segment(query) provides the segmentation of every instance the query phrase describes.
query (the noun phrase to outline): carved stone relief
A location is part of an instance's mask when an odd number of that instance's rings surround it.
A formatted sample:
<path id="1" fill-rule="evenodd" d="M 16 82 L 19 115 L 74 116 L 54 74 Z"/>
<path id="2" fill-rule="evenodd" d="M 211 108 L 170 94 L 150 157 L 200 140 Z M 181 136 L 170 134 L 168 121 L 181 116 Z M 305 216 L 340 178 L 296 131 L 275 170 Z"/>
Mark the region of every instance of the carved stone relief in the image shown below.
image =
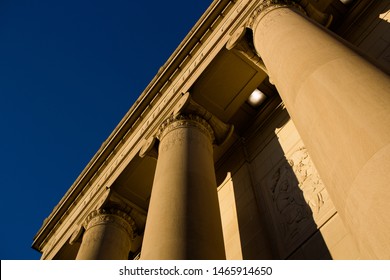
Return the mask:
<path id="1" fill-rule="evenodd" d="M 305 201 L 310 208 L 313 218 L 317 225 L 317 226 L 321 226 L 325 222 L 329 215 L 328 212 L 334 210 L 333 202 L 329 199 L 328 193 L 314 165 L 311 160 L 307 151 L 305 147 L 299 147 L 289 158 L 289 163 L 292 168 L 297 179 L 299 184 L 298 186 L 302 191 Z"/>
<path id="2" fill-rule="evenodd" d="M 302 191 L 298 187 L 299 184 L 295 175 L 288 163 L 286 161 L 277 169 L 270 179 L 269 186 L 271 193 L 271 197 L 274 204 L 275 212 L 278 221 L 283 239 L 288 242 L 295 239 L 299 235 L 300 229 L 309 220 L 311 215 L 310 210 L 303 197 Z"/>
<path id="3" fill-rule="evenodd" d="M 281 160 L 279 164 L 266 175 L 261 184 L 264 188 L 267 196 L 266 200 L 271 213 L 272 222 L 276 230 L 282 249 L 283 254 L 288 254 L 303 242 L 319 227 L 335 213 L 335 209 L 321 180 L 311 160 L 305 147 L 299 147 L 287 157 Z"/>

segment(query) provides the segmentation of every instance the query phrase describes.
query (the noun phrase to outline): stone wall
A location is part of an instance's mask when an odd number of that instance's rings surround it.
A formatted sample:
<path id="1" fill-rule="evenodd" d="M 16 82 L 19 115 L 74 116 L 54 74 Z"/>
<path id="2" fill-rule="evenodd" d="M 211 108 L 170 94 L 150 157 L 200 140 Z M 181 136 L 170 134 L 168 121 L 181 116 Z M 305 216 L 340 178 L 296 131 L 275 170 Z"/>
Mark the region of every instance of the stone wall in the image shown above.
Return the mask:
<path id="1" fill-rule="evenodd" d="M 338 215 L 336 210 L 293 123 L 284 109 L 280 108 L 257 133 L 248 133 L 246 140 L 241 140 L 239 145 L 233 148 L 234 151 L 217 170 L 218 178 L 226 177 L 220 180 L 219 195 L 227 259 L 359 259 L 359 253 Z M 254 127 L 247 131 L 255 131 Z"/>

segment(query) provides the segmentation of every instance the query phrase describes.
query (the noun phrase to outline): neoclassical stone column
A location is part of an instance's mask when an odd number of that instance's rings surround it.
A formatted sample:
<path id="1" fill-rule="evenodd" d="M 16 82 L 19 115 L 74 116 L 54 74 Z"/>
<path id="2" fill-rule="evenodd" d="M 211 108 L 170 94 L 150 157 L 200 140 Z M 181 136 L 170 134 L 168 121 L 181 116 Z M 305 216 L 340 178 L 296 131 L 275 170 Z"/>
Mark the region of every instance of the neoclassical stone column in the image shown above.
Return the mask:
<path id="1" fill-rule="evenodd" d="M 279 1 L 262 1 L 250 22 L 253 33 L 255 49 L 264 62 L 271 80 L 275 85 L 310 154 L 324 182 L 341 217 L 353 235 L 361 251 L 363 258 L 375 258 L 386 259 L 390 258 L 390 86 L 389 76 L 379 70 L 326 30 L 320 27 Z"/>
<path id="2" fill-rule="evenodd" d="M 170 118 L 162 124 L 158 138 L 160 139 L 159 152 L 144 236 L 141 254 L 141 259 L 225 259 L 225 255 L 215 175 L 214 171 L 213 150 L 214 132 L 208 123 L 200 117 L 195 115 L 179 115 Z"/>
<path id="3" fill-rule="evenodd" d="M 82 239 L 81 245 L 76 258 L 78 260 L 127 260 L 129 252 L 131 247 L 131 243 L 134 237 L 135 227 L 135 223 L 130 216 L 120 210 L 114 209 L 100 209 L 92 212 L 87 218 L 85 224 L 85 232 Z"/>

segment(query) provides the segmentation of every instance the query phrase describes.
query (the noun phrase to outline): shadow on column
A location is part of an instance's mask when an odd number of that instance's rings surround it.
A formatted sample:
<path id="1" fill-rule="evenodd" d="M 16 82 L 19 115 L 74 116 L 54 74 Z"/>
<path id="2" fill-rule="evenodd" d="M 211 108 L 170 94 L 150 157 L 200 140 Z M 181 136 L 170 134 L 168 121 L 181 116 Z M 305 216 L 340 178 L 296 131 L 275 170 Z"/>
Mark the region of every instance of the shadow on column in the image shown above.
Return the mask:
<path id="1" fill-rule="evenodd" d="M 247 152 L 245 163 L 233 174 L 232 178 L 242 254 L 243 259 L 331 259 L 330 253 L 313 218 L 313 212 L 307 202 L 312 203 L 312 207 L 321 207 L 304 197 L 302 186 L 306 188 L 306 192 L 315 192 L 315 188 L 320 186 L 314 181 L 307 181 L 312 179 L 310 159 L 302 146 L 294 147 L 292 152 L 288 151 L 288 159 L 285 154 L 274 131 L 281 128 L 290 119 L 285 109 L 275 113 L 277 121 L 273 120 L 264 130 L 264 134 L 269 132 L 268 136 L 254 137 L 243 144 Z M 256 154 L 249 153 L 256 150 Z M 265 143 L 258 140 L 266 140 Z"/>

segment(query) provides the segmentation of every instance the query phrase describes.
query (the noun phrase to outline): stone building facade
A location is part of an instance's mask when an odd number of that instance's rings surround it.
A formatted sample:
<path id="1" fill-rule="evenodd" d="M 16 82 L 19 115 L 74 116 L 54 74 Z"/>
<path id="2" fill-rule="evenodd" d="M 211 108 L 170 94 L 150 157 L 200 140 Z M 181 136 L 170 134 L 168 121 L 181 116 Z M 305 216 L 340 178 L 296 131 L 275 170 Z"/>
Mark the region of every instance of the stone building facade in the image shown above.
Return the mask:
<path id="1" fill-rule="evenodd" d="M 41 252 L 44 259 L 390 259 L 390 80 L 388 74 L 390 70 L 390 2 L 383 0 L 215 0 L 121 121 L 46 220 L 34 238 L 33 247 Z"/>

